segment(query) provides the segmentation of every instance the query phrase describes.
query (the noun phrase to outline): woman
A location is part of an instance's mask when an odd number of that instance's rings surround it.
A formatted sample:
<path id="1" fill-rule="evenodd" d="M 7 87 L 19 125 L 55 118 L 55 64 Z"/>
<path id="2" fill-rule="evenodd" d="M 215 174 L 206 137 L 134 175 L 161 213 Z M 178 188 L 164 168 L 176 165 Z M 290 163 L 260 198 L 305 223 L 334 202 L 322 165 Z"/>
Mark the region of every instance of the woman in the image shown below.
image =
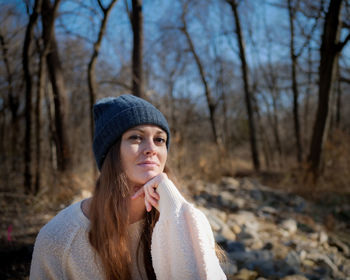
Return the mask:
<path id="1" fill-rule="evenodd" d="M 117 98 L 110 97 L 102 99 L 94 105 L 95 134 L 93 144 L 94 155 L 101 174 L 97 181 L 93 197 L 74 204 L 63 210 L 41 229 L 36 240 L 31 267 L 30 279 L 162 279 L 226 279 L 215 252 L 215 243 L 211 229 L 206 217 L 182 196 L 167 175 L 166 161 L 170 140 L 170 131 L 166 120 L 160 111 L 151 104 L 140 98 L 130 95 L 123 95 Z"/>

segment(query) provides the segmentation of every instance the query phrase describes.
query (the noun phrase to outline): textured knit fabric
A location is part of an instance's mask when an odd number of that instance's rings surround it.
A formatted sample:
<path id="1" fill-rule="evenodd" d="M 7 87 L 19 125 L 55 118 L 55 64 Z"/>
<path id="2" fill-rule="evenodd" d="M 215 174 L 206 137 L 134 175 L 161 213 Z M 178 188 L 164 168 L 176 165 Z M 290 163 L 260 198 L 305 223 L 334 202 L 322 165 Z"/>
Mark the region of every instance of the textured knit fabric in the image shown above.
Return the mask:
<path id="1" fill-rule="evenodd" d="M 198 210 L 184 199 L 170 180 L 165 180 L 159 185 L 157 190 L 160 196 L 159 205 L 160 217 L 155 226 L 152 238 L 151 252 L 153 266 L 158 280 L 201 279 L 220 280 L 226 277 L 215 254 L 213 233 L 207 220 L 203 213 Z M 88 279 L 104 279 L 103 273 L 99 257 L 94 258 L 94 252 L 88 240 L 89 221 L 81 211 L 81 201 L 63 210 L 46 225 L 41 229 L 35 244 L 30 274 L 30 280 L 45 279 L 77 279 L 81 280 Z M 147 279 L 145 270 L 142 265 L 140 276 L 136 264 L 136 247 L 139 240 L 143 220 L 129 226 L 129 230 L 132 240 L 131 254 L 132 258 L 132 279 Z M 142 260 L 141 254 L 138 259 Z"/>
<path id="2" fill-rule="evenodd" d="M 93 110 L 95 125 L 95 131 L 93 143 L 93 149 L 98 168 L 101 170 L 104 159 L 109 149 L 121 136 L 127 130 L 138 125 L 147 124 L 157 125 L 167 133 L 167 139 L 166 144 L 169 148 L 170 140 L 170 132 L 168 124 L 163 114 L 154 106 L 145 100 L 132 95 L 122 95 L 116 98 L 114 97 L 109 97 L 101 99 L 94 105 Z"/>

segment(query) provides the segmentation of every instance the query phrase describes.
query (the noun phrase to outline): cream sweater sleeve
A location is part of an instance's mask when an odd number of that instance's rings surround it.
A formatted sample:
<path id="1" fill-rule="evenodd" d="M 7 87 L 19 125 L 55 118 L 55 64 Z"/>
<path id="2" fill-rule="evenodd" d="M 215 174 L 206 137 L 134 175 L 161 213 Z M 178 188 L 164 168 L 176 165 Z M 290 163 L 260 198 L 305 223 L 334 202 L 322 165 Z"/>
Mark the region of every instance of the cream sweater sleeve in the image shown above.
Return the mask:
<path id="1" fill-rule="evenodd" d="M 158 186 L 157 191 L 160 195 L 159 206 L 160 217 L 153 231 L 151 250 L 153 266 L 158 280 L 176 279 L 203 279 L 218 280 L 227 279 L 220 265 L 215 253 L 215 240 L 209 223 L 204 214 L 184 199 L 170 179 L 166 179 Z"/>
<path id="2" fill-rule="evenodd" d="M 32 260 L 30 274 L 30 280 L 45 279 L 49 279 L 53 280 L 60 279 L 64 279 L 63 270 L 62 257 L 61 257 L 64 253 L 64 246 L 58 242 L 55 241 L 55 237 L 49 235 L 46 230 L 41 230 L 36 240 Z"/>

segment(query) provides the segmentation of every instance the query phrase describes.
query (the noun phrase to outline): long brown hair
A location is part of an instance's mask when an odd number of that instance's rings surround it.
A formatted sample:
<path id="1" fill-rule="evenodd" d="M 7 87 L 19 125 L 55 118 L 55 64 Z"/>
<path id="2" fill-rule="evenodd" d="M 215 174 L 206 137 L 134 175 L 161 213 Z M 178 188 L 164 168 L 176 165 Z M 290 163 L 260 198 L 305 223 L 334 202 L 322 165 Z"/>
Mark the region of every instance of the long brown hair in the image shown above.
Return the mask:
<path id="1" fill-rule="evenodd" d="M 102 167 L 100 176 L 97 181 L 89 212 L 90 218 L 90 223 L 89 240 L 92 246 L 100 257 L 105 274 L 106 280 L 118 279 L 123 280 L 127 280 L 131 279 L 131 259 L 128 242 L 129 211 L 131 191 L 127 183 L 127 179 L 122 167 L 120 152 L 120 145 L 121 141 L 119 139 L 111 148 L 108 152 Z M 144 225 L 142 229 L 139 243 L 137 247 L 137 256 L 142 249 L 143 255 L 144 267 L 146 271 L 148 280 L 157 279 L 153 268 L 151 254 L 151 244 L 153 229 L 159 218 L 159 213 L 153 206 L 151 212 L 146 212 Z M 216 244 L 216 254 L 221 262 L 225 262 L 226 259 L 224 251 Z M 164 171 L 172 181 L 177 182 L 169 168 L 166 165 Z M 139 257 L 137 257 L 137 266 L 140 272 Z"/>
<path id="2" fill-rule="evenodd" d="M 108 152 L 102 167 L 100 176 L 97 181 L 89 212 L 90 214 L 91 225 L 89 233 L 89 240 L 92 246 L 100 257 L 105 274 L 107 280 L 116 279 L 124 280 L 131 279 L 131 270 L 130 272 L 131 259 L 128 242 L 129 211 L 131 190 L 128 185 L 126 176 L 122 169 L 120 153 L 120 145 L 121 141 L 119 139 L 111 148 Z M 143 258 L 148 280 L 156 279 L 151 260 L 151 239 L 154 226 L 159 217 L 158 211 L 153 208 L 151 212 L 147 212 L 138 247 L 137 255 L 141 247 L 143 250 Z"/>

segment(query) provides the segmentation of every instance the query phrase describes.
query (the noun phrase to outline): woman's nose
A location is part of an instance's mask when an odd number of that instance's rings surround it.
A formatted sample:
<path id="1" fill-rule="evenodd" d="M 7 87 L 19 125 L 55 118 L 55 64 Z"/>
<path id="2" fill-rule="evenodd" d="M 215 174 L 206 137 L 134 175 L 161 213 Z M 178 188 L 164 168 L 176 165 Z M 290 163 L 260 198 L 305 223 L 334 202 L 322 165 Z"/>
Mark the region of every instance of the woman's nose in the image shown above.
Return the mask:
<path id="1" fill-rule="evenodd" d="M 154 139 L 145 141 L 144 154 L 148 155 L 152 155 L 156 153 L 156 146 L 153 141 L 153 140 Z"/>

